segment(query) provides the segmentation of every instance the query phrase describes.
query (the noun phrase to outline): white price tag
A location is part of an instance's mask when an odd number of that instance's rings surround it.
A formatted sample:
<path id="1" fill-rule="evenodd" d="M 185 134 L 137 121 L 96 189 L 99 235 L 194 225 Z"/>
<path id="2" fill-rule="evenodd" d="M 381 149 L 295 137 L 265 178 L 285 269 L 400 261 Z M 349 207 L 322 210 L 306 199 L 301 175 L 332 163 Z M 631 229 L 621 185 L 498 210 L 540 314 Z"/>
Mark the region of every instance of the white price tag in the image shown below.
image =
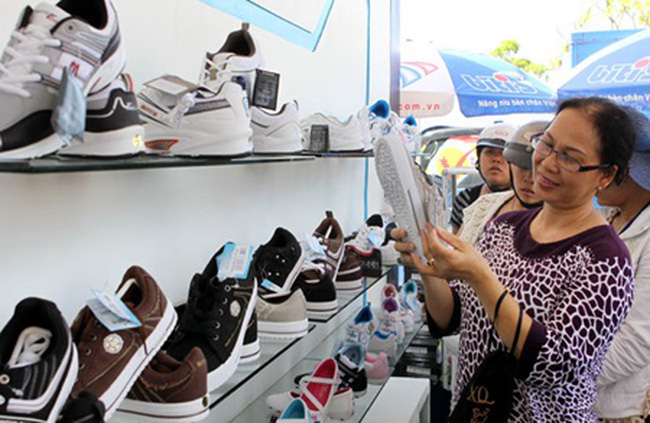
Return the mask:
<path id="1" fill-rule="evenodd" d="M 98 320 L 110 331 L 115 331 L 140 327 L 142 324 L 126 305 L 115 294 L 111 294 L 98 290 L 92 290 L 94 297 L 86 302 L 90 309 Z"/>
<path id="2" fill-rule="evenodd" d="M 246 279 L 250 269 L 250 265 L 254 251 L 254 247 L 246 245 L 238 245 L 229 241 L 224 247 L 222 254 L 217 257 L 218 279 L 222 281 L 229 278 Z"/>
<path id="3" fill-rule="evenodd" d="M 196 90 L 198 86 L 188 81 L 183 80 L 182 78 L 170 75 L 165 75 L 143 84 L 146 86 L 167 94 L 174 96 L 179 97 L 190 91 Z"/>

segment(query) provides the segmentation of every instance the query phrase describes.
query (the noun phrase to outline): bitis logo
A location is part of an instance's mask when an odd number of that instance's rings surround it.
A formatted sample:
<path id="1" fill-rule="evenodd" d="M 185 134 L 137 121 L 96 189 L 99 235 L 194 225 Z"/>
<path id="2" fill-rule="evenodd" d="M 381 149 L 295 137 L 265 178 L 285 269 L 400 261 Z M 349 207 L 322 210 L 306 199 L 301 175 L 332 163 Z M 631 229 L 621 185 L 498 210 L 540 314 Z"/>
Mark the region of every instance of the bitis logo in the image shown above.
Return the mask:
<path id="1" fill-rule="evenodd" d="M 594 69 L 587 79 L 587 83 L 592 84 L 621 84 L 645 82 L 650 82 L 650 55 L 633 63 L 628 63 L 608 65 L 599 65 Z"/>
<path id="2" fill-rule="evenodd" d="M 78 77 L 78 75 L 80 68 L 80 64 L 74 61 L 70 63 L 69 68 L 70 73 L 71 73 L 76 77 Z"/>
<path id="3" fill-rule="evenodd" d="M 460 77 L 474 90 L 480 92 L 500 93 L 521 94 L 536 94 L 538 91 L 526 77 L 516 72 L 503 71 L 505 72 L 497 72 L 491 75 L 472 75 L 464 74 Z"/>

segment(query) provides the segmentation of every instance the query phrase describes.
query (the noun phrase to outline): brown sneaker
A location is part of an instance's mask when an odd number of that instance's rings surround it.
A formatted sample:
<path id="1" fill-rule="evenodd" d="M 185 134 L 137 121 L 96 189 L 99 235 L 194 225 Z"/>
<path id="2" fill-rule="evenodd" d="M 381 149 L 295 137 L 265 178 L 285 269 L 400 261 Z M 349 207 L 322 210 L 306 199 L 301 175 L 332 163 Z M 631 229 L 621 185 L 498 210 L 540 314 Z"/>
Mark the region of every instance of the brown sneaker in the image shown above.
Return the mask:
<path id="1" fill-rule="evenodd" d="M 185 422 L 193 422 L 201 420 L 207 417 L 209 413 L 209 400 L 207 384 L 207 363 L 201 349 L 195 346 L 181 363 L 164 352 L 160 351 L 141 374 L 119 407 L 118 412 L 137 416 L 141 419 L 156 421 L 170 421 L 177 420 Z"/>
<path id="2" fill-rule="evenodd" d="M 343 261 L 339 269 L 335 283 L 336 289 L 342 291 L 352 291 L 361 289 L 363 287 L 362 282 L 362 268 L 358 256 L 350 249 L 346 249 Z"/>
<path id="3" fill-rule="evenodd" d="M 138 377 L 153 358 L 173 329 L 177 318 L 171 303 L 160 289 L 152 277 L 144 270 L 136 265 L 127 270 L 117 291 L 117 295 L 130 309 L 135 314 L 142 324 L 139 328 L 111 332 L 100 323 L 88 307 L 84 307 L 73 324 L 72 329 L 73 338 L 79 353 L 79 369 L 78 378 L 72 392 L 73 398 L 83 391 L 89 391 L 105 404 L 106 410 L 105 419 L 109 419 Z"/>
<path id="4" fill-rule="evenodd" d="M 331 211 L 326 211 L 326 217 L 315 230 L 313 236 L 318 239 L 322 246 L 325 253 L 325 258 L 318 258 L 313 262 L 323 265 L 326 274 L 332 281 L 336 280 L 339 269 L 344 257 L 344 242 L 343 233 L 339 223 L 335 220 Z M 322 278 L 317 271 L 312 270 L 303 272 L 305 280 L 309 283 L 315 283 Z"/>

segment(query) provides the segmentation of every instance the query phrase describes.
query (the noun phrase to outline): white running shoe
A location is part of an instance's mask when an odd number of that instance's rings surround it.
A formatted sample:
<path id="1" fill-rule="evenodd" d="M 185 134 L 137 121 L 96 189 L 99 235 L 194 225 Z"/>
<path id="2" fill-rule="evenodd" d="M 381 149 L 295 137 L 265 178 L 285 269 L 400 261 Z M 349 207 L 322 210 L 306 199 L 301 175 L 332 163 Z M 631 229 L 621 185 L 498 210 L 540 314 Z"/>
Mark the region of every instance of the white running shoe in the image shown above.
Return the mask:
<path id="1" fill-rule="evenodd" d="M 298 102 L 294 101 L 284 104 L 278 113 L 274 114 L 265 111 L 256 107 L 252 107 L 252 118 L 251 123 L 253 130 L 253 150 L 255 154 L 287 154 L 298 153 L 302 151 L 300 120 Z"/>
<path id="2" fill-rule="evenodd" d="M 375 142 L 381 137 L 389 133 L 391 129 L 391 124 L 389 120 L 391 113 L 390 105 L 384 100 L 379 100 L 370 106 L 365 106 L 359 111 L 357 116 L 361 124 L 364 135 L 364 151 L 372 150 Z"/>
<path id="3" fill-rule="evenodd" d="M 213 88 L 217 88 L 223 83 L 222 72 L 226 71 L 245 82 L 245 89 L 247 93 L 249 101 L 251 101 L 257 69 L 262 67 L 264 61 L 258 44 L 248 29 L 248 25 L 244 24 L 241 29 L 230 33 L 222 47 L 215 53 L 206 53 L 199 78 L 199 83 Z"/>
<path id="4" fill-rule="evenodd" d="M 169 154 L 183 156 L 212 156 L 233 157 L 247 155 L 252 152 L 251 137 L 250 116 L 246 94 L 242 86 L 234 82 L 224 81 L 216 92 L 206 87 L 197 87 L 179 78 L 172 79 L 188 87 L 184 94 L 172 95 L 173 90 L 160 84 L 158 79 L 146 84 L 142 91 L 138 94 L 138 103 L 141 115 L 145 125 L 145 148 L 148 153 L 159 154 Z M 164 81 L 170 81 L 170 77 L 164 77 Z"/>
<path id="5" fill-rule="evenodd" d="M 396 223 L 407 231 L 407 241 L 416 244 L 416 249 L 423 261 L 427 261 L 422 255 L 422 249 L 420 237 L 420 230 L 424 230 L 428 221 L 434 225 L 441 224 L 436 217 L 440 215 L 437 210 L 441 207 L 442 197 L 438 188 L 431 185 L 423 171 L 416 165 L 406 147 L 393 130 L 392 132 L 386 136 L 379 139 L 375 146 L 375 163 L 377 174 L 383 189 L 385 197 L 395 213 Z"/>
<path id="6" fill-rule="evenodd" d="M 350 152 L 363 151 L 364 147 L 362 127 L 357 117 L 352 115 L 344 122 L 339 121 L 336 117 L 326 116 L 320 113 L 317 113 L 302 121 L 301 126 L 302 130 L 303 146 L 304 150 L 309 150 L 312 127 L 321 125 L 328 127 L 329 152 Z"/>
<path id="7" fill-rule="evenodd" d="M 39 157 L 55 152 L 65 145 L 63 139 L 56 134 L 50 122 L 56 103 L 64 69 L 68 68 L 81 84 L 84 96 L 99 91 L 111 84 L 120 74 L 125 66 L 126 56 L 119 31 L 116 13 L 109 0 L 66 0 L 56 6 L 41 2 L 35 9 L 26 7 L 0 59 L 0 145 L 0 159 L 27 159 Z"/>
<path id="8" fill-rule="evenodd" d="M 106 157 L 125 156 L 137 154 L 143 150 L 144 129 L 140 121 L 137 103 L 133 88 L 132 80 L 129 75 L 123 74 L 120 78 L 116 79 L 106 88 L 88 97 L 84 140 L 73 138 L 69 146 L 65 147 L 58 151 L 58 155 Z"/>

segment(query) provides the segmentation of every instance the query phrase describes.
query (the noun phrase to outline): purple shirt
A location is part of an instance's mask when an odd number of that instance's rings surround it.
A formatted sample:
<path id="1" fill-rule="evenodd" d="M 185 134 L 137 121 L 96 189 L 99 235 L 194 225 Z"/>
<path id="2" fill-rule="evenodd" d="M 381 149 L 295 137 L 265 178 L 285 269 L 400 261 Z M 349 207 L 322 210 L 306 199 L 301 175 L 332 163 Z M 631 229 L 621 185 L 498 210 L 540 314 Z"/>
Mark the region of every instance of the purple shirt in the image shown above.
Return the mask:
<path id="1" fill-rule="evenodd" d="M 633 274 L 628 250 L 610 225 L 599 226 L 558 242 L 541 244 L 532 239 L 529 228 L 532 220 L 541 209 L 507 213 L 490 222 L 476 246 L 499 279 L 534 321 L 526 341 L 518 365 L 513 407 L 509 422 L 595 422 L 596 381 L 606 353 L 617 330 L 627 315 L 633 299 Z M 440 336 L 460 330 L 458 379 L 453 397 L 454 404 L 486 354 L 504 345 L 495 332 L 484 308 L 472 289 L 459 280 L 450 281 L 455 302 L 454 315 L 448 330 L 442 333 L 429 316 L 429 324 L 432 334 Z"/>

